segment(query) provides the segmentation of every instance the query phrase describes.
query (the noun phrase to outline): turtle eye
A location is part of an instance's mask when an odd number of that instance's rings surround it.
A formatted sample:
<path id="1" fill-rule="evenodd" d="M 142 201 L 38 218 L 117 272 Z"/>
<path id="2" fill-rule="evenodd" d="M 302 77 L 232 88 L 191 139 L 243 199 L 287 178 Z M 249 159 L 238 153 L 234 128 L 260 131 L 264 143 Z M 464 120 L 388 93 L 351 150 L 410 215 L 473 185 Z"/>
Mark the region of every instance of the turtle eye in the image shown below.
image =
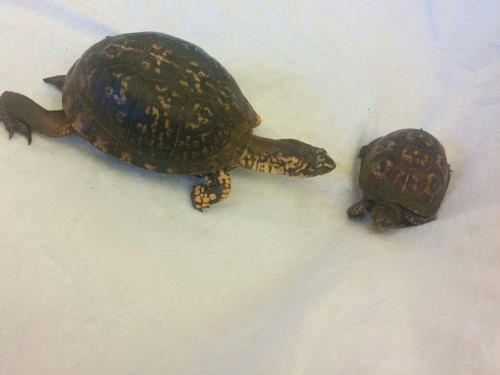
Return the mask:
<path id="1" fill-rule="evenodd" d="M 387 170 L 388 166 L 388 162 L 384 160 L 385 161 L 383 161 L 373 164 L 371 170 L 374 176 L 378 178 L 382 178 L 385 174 Z"/>
<path id="2" fill-rule="evenodd" d="M 379 163 L 375 163 L 372 167 L 372 173 L 377 176 L 382 176 L 384 173 L 387 167 L 387 163 L 386 161 L 382 161 Z"/>

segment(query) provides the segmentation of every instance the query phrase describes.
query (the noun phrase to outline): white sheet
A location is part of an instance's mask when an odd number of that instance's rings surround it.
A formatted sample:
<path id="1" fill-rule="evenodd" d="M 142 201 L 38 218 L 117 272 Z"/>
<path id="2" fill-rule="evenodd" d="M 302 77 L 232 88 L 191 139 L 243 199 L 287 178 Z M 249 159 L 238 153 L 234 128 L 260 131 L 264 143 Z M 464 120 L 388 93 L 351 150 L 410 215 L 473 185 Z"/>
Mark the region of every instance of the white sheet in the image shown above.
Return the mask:
<path id="1" fill-rule="evenodd" d="M 31 146 L 18 134 L 9 142 L 6 130 L 0 129 L 0 374 L 500 374 L 500 202 L 499 198 L 500 112 L 500 2 L 491 0 L 385 1 L 192 1 L 2 0 L 0 35 L 0 90 L 18 90 L 50 109 L 60 108 L 60 94 L 40 81 L 43 77 L 64 73 L 86 48 L 108 35 L 134 31 L 152 30 L 173 34 L 200 45 L 232 73 L 264 122 L 255 133 L 274 138 L 295 138 L 326 148 L 337 163 L 337 170 L 326 176 L 301 181 L 236 169 L 232 174 L 233 188 L 230 198 L 202 215 L 191 208 L 189 198 L 193 178 L 160 175 L 131 167 L 106 157 L 76 137 L 53 139 L 35 135 Z M 374 138 L 403 127 L 423 127 L 443 142 L 454 173 L 437 222 L 409 229 L 375 232 L 365 222 L 350 222 L 345 209 L 357 199 L 358 149 Z"/>

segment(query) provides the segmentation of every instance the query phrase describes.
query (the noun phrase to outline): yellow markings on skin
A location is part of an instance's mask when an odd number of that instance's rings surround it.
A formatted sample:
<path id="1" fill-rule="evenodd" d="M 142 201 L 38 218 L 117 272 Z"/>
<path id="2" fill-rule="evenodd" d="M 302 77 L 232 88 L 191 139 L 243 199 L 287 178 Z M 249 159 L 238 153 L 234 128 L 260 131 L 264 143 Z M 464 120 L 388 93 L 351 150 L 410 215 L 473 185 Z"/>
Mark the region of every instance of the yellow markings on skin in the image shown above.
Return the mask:
<path id="1" fill-rule="evenodd" d="M 185 87 L 189 86 L 188 82 L 184 81 L 185 80 L 181 80 L 179 81 L 181 85 Z"/>
<path id="2" fill-rule="evenodd" d="M 161 74 L 161 69 L 158 67 L 154 69 L 155 73 L 160 74 Z"/>
<path id="3" fill-rule="evenodd" d="M 189 64 L 193 66 L 198 67 L 200 65 L 199 62 L 195 61 L 190 61 Z"/>
<path id="4" fill-rule="evenodd" d="M 194 187 L 193 192 L 193 198 L 196 209 L 208 208 L 210 205 L 228 197 L 231 189 L 230 183 L 230 177 L 226 174 L 222 173 L 217 176 L 217 185 L 214 185 L 215 181 L 211 180 L 211 176 L 206 176 L 205 179 L 206 183 L 203 185 L 198 185 Z M 216 188 L 216 191 L 220 191 L 220 194 L 218 194 L 211 189 Z M 222 191 L 219 190 L 219 186 L 222 187 Z"/>
<path id="5" fill-rule="evenodd" d="M 142 67 L 146 70 L 149 70 L 151 67 L 151 63 L 147 61 L 142 61 L 141 63 Z"/>
<path id="6" fill-rule="evenodd" d="M 173 91 L 172 94 L 173 97 L 180 98 L 182 97 L 181 94 L 180 95 L 177 91 Z"/>

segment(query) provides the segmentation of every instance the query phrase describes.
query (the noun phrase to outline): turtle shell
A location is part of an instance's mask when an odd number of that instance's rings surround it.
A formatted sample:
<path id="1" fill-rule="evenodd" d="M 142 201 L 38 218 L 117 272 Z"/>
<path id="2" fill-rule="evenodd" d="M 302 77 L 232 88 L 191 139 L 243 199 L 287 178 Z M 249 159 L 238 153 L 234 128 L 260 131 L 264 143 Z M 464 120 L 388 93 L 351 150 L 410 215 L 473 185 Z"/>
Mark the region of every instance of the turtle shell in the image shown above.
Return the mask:
<path id="1" fill-rule="evenodd" d="M 360 152 L 361 164 L 359 183 L 365 199 L 369 199 L 378 202 L 388 202 L 398 204 L 404 208 L 422 216 L 430 217 L 436 214 L 447 189 L 450 173 L 445 151 L 440 142 L 432 135 L 420 129 L 402 129 L 375 140 L 368 145 L 363 147 Z"/>
<path id="2" fill-rule="evenodd" d="M 165 34 L 148 32 L 127 34 L 107 38 L 89 48 L 68 72 L 63 87 L 63 107 L 75 131 L 86 140 L 99 149 L 124 161 L 159 172 L 197 175 L 214 171 L 233 165 L 243 151 L 251 136 L 252 128 L 258 124 L 259 118 L 240 90 L 234 79 L 219 63 L 200 48 L 188 42 Z"/>

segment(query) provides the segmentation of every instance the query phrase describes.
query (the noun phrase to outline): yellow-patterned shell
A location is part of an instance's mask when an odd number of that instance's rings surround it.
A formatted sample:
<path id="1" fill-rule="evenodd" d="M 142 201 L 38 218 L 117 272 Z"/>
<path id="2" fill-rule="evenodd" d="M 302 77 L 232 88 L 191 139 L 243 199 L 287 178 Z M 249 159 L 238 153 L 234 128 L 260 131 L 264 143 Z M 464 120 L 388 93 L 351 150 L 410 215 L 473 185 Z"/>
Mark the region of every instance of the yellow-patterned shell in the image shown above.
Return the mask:
<path id="1" fill-rule="evenodd" d="M 231 166 L 237 161 L 251 136 L 252 128 L 258 125 L 259 118 L 240 90 L 232 76 L 214 59 L 196 45 L 166 34 L 146 32 L 127 34 L 107 38 L 89 48 L 68 72 L 63 88 L 64 109 L 75 131 L 97 148 L 126 162 L 159 172 L 197 175 L 219 170 Z"/>

